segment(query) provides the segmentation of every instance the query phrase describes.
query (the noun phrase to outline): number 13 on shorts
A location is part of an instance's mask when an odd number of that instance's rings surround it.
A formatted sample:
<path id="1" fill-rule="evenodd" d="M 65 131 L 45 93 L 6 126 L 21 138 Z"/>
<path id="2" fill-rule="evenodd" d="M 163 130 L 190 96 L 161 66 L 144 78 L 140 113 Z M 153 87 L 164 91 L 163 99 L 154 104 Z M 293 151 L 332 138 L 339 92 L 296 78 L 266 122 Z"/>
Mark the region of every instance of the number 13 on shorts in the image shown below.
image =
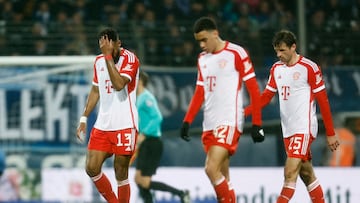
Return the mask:
<path id="1" fill-rule="evenodd" d="M 119 153 L 122 153 L 127 154 L 134 151 L 136 142 L 136 135 L 137 133 L 135 129 L 126 129 L 122 130 L 116 131 L 116 140 L 114 140 L 116 145 L 116 147 L 115 151 Z"/>

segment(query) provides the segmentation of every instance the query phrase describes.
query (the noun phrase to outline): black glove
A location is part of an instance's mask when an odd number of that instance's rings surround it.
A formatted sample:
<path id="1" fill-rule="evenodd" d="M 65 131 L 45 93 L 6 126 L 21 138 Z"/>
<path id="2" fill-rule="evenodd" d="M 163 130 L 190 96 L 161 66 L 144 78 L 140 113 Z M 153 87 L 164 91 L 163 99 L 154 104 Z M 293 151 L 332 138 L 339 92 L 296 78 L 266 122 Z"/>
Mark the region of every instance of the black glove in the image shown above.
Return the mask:
<path id="1" fill-rule="evenodd" d="M 182 125 L 180 132 L 180 135 L 182 139 L 188 142 L 189 140 L 190 142 L 189 130 L 190 124 L 188 122 L 184 122 Z"/>
<path id="2" fill-rule="evenodd" d="M 261 142 L 263 142 L 265 138 L 264 133 L 264 132 L 261 126 L 255 125 L 253 125 L 251 131 L 251 135 L 254 143 Z"/>

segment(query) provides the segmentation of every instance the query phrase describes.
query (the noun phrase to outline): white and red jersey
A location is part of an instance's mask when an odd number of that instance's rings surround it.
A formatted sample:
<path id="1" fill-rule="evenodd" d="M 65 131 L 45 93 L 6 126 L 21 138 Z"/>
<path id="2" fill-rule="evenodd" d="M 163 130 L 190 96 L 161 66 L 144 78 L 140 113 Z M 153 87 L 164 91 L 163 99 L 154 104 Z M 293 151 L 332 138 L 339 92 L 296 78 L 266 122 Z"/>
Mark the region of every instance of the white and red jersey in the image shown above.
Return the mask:
<path id="1" fill-rule="evenodd" d="M 314 94 L 315 94 L 325 89 L 325 85 L 323 80 L 321 71 L 317 64 L 307 58 L 300 56 L 298 62 L 292 66 L 288 66 L 279 61 L 274 64 L 271 69 L 268 84 L 265 88 L 273 92 L 278 92 L 280 108 L 280 113 L 283 136 L 285 138 L 295 134 L 310 134 L 314 137 L 317 137 L 318 123 L 316 113 L 316 107 Z"/>
<path id="2" fill-rule="evenodd" d="M 135 54 L 125 49 L 121 49 L 120 53 L 120 57 L 118 61 L 115 65 L 121 75 L 129 78 L 130 82 L 120 91 L 116 91 L 112 86 L 112 85 L 107 68 L 104 56 L 102 54 L 97 57 L 94 66 L 93 85 L 97 85 L 99 89 L 100 99 L 99 110 L 96 122 L 95 121 L 94 127 L 100 130 L 106 131 L 110 131 L 130 128 L 134 128 L 138 129 L 138 113 L 135 105 L 136 101 L 136 92 L 139 76 L 139 61 Z"/>
<path id="3" fill-rule="evenodd" d="M 242 132 L 244 122 L 243 107 L 243 99 L 242 82 L 255 77 L 254 69 L 248 54 L 241 46 L 228 42 L 226 42 L 225 48 L 215 53 L 200 53 L 198 60 L 198 70 L 197 85 L 203 87 L 204 91 L 204 110 L 203 131 L 212 130 L 221 125 L 225 125 L 237 127 L 240 132 Z"/>

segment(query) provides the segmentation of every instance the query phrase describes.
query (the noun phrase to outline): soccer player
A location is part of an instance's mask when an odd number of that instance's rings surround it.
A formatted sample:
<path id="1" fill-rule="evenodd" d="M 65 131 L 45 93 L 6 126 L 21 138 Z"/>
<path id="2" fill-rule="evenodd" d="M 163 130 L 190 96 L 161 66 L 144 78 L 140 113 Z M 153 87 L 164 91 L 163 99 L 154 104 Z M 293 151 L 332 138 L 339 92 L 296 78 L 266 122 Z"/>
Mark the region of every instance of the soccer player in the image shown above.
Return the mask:
<path id="1" fill-rule="evenodd" d="M 251 60 L 246 50 L 240 46 L 221 39 L 216 23 L 212 18 L 206 17 L 201 17 L 194 23 L 194 36 L 203 51 L 198 55 L 198 73 L 195 91 L 182 124 L 180 135 L 186 141 L 190 140 L 189 132 L 189 127 L 204 102 L 204 114 L 202 140 L 203 146 L 207 155 L 205 166 L 205 172 L 214 188 L 218 202 L 236 202 L 235 192 L 230 183 L 229 166 L 230 157 L 235 153 L 243 128 L 244 123 L 243 104 L 243 99 L 242 85 L 245 83 L 251 102 L 254 107 L 254 113 L 252 117 L 252 137 L 255 143 L 264 141 L 264 135 L 261 125 L 260 92 Z"/>
<path id="2" fill-rule="evenodd" d="M 86 172 L 92 180 L 100 193 L 109 203 L 128 203 L 130 198 L 130 187 L 128 177 L 129 162 L 135 148 L 138 128 L 138 112 L 135 104 L 136 100 L 136 90 L 138 83 L 139 61 L 135 54 L 123 48 L 117 32 L 111 28 L 106 28 L 100 32 L 98 42 L 102 53 L 96 57 L 94 64 L 94 72 L 92 82 L 92 87 L 88 96 L 87 102 L 77 130 L 77 138 L 82 139 L 81 134 L 85 133 L 87 118 L 99 101 L 99 109 L 96 121 L 91 131 L 88 146 L 86 161 Z M 113 155 L 114 153 L 114 170 L 117 183 L 117 196 L 113 191 L 108 178 L 101 170 L 103 164 L 105 160 Z"/>
<path id="3" fill-rule="evenodd" d="M 148 74 L 142 71 L 140 71 L 139 83 L 137 91 L 137 99 L 136 104 L 139 114 L 139 135 L 137 143 L 138 155 L 136 165 L 135 181 L 139 188 L 140 195 L 144 202 L 145 203 L 153 203 L 153 198 L 150 190 L 156 190 L 169 192 L 179 197 L 182 203 L 189 203 L 190 199 L 189 192 L 186 190 L 180 190 L 159 181 L 152 181 L 152 177 L 156 172 L 159 165 L 163 150 L 163 144 L 161 138 L 161 125 L 163 118 L 157 103 L 157 101 L 153 94 L 146 88 L 149 80 Z"/>
<path id="4" fill-rule="evenodd" d="M 276 92 L 278 92 L 280 109 L 281 123 L 284 143 L 287 156 L 284 169 L 284 185 L 276 203 L 287 203 L 292 197 L 295 191 L 296 182 L 299 175 L 306 186 L 313 203 L 324 203 L 324 198 L 323 191 L 319 182 L 315 175 L 311 161 L 312 158 L 310 149 L 312 142 L 316 139 L 318 128 L 318 123 L 316 115 L 316 108 L 315 99 L 318 102 L 325 126 L 327 138 L 327 143 L 331 151 L 337 150 L 339 143 L 338 139 L 335 135 L 330 108 L 324 82 L 320 68 L 316 63 L 298 54 L 296 50 L 297 46 L 296 41 L 296 36 L 291 32 L 287 30 L 282 30 L 275 34 L 272 44 L 279 61 L 273 64 L 267 85 L 261 96 L 261 106 L 263 107 L 269 103 Z M 251 114 L 252 109 L 251 105 L 245 109 L 245 115 Z"/>

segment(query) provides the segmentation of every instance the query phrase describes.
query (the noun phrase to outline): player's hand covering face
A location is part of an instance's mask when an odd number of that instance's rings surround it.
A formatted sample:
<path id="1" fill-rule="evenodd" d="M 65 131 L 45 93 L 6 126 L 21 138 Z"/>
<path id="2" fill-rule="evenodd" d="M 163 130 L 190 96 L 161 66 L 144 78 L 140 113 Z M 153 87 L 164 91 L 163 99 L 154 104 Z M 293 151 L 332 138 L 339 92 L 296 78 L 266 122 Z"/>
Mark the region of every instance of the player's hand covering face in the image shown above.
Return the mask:
<path id="1" fill-rule="evenodd" d="M 114 49 L 115 43 L 113 40 L 109 39 L 107 35 L 102 36 L 99 40 L 99 46 L 101 50 L 104 55 L 112 55 Z"/>

